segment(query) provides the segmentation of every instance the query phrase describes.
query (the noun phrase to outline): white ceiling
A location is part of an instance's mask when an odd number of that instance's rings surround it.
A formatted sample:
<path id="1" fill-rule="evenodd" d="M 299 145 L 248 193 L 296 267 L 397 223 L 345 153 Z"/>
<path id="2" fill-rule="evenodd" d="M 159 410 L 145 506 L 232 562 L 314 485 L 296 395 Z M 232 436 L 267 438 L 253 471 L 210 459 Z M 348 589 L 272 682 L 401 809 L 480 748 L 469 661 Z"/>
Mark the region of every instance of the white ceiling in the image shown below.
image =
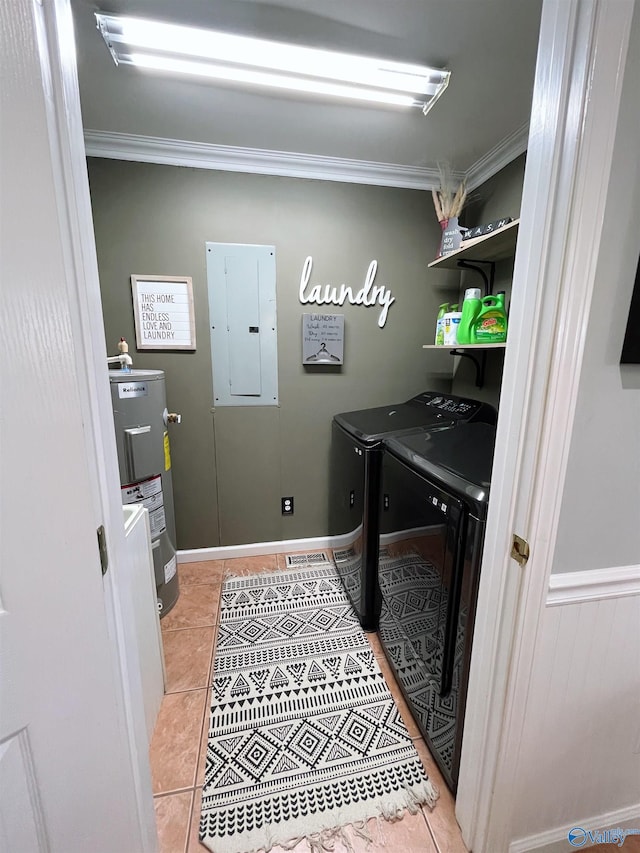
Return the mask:
<path id="1" fill-rule="evenodd" d="M 77 37 L 79 78 L 85 129 L 217 145 L 343 158 L 431 169 L 444 160 L 457 172 L 467 172 L 485 156 L 521 131 L 529 117 L 542 0 L 281 0 L 277 3 L 253 0 L 106 0 L 102 8 L 90 0 L 72 0 Z M 172 78 L 126 66 L 116 67 L 95 26 L 94 11 L 132 14 L 312 45 L 424 63 L 451 70 L 451 85 L 425 118 L 419 109 L 402 111 L 254 91 Z"/>

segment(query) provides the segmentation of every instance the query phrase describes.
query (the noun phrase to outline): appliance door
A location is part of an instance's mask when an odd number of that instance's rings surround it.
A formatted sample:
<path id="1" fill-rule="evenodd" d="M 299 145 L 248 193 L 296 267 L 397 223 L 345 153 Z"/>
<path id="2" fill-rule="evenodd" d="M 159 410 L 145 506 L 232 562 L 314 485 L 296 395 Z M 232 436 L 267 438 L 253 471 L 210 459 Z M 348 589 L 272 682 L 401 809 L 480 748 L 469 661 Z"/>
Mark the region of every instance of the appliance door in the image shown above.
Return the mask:
<path id="1" fill-rule="evenodd" d="M 379 609 L 376 572 L 378 495 L 380 470 L 381 450 L 365 447 L 333 421 L 332 426 L 330 481 L 330 534 L 342 538 L 341 547 L 334 549 L 334 559 L 345 589 L 363 627 L 370 630 L 376 628 Z"/>
<path id="2" fill-rule="evenodd" d="M 450 771 L 454 788 L 457 783 L 460 760 L 467 692 L 481 563 L 484 540 L 485 522 L 469 516 L 467 522 L 467 531 L 465 539 L 464 561 L 460 594 L 460 601 L 456 622 L 456 629 L 451 692 L 445 697 L 438 697 L 434 702 L 430 720 L 430 731 L 435 732 L 447 727 L 448 721 L 453 717 L 456 721 Z"/>
<path id="3" fill-rule="evenodd" d="M 417 473 L 387 452 L 383 459 L 378 575 L 382 599 L 379 631 L 382 643 L 415 716 L 450 784 L 456 723 L 455 715 L 440 726 L 445 708 L 456 704 L 451 695 L 456 661 L 456 647 L 459 642 L 458 618 L 463 569 L 465 531 L 467 516 L 463 503 Z M 438 730 L 434 729 L 434 708 L 438 708 Z"/>

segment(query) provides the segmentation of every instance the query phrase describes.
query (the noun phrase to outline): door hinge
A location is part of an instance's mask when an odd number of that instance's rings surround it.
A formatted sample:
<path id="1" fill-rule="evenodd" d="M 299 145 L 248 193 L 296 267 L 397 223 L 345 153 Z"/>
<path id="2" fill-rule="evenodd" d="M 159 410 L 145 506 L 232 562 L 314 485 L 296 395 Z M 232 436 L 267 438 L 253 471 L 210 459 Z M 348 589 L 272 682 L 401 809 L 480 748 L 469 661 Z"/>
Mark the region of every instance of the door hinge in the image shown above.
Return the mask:
<path id="1" fill-rule="evenodd" d="M 514 533 L 512 537 L 512 547 L 510 556 L 523 567 L 528 561 L 530 554 L 530 550 L 529 543 L 524 539 Z"/>
<path id="2" fill-rule="evenodd" d="M 106 534 L 104 526 L 100 525 L 97 530 L 97 535 L 99 551 L 102 576 L 104 576 L 107 572 L 109 563 L 106 538 Z"/>

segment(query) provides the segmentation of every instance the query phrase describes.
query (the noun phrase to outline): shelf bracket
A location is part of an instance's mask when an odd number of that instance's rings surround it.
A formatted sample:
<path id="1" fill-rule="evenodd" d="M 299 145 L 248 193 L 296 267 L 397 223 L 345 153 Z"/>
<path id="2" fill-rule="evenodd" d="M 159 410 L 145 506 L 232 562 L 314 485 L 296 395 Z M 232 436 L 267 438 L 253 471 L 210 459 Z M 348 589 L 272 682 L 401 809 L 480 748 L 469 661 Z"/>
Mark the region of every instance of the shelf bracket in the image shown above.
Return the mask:
<path id="1" fill-rule="evenodd" d="M 486 291 L 486 295 L 492 295 L 495 277 L 495 262 L 491 261 L 476 261 L 458 260 L 457 265 L 459 268 L 467 270 L 468 269 L 477 272 L 482 278 L 484 282 Z M 489 266 L 489 275 L 487 276 L 486 271 L 476 264 L 484 264 Z"/>
<path id="2" fill-rule="evenodd" d="M 485 352 L 480 353 L 478 358 L 473 354 L 463 350 L 457 349 L 453 349 L 449 351 L 451 355 L 470 359 L 474 363 L 476 370 L 476 379 L 475 386 L 478 388 L 483 388 L 485 377 L 486 359 L 487 353 Z"/>

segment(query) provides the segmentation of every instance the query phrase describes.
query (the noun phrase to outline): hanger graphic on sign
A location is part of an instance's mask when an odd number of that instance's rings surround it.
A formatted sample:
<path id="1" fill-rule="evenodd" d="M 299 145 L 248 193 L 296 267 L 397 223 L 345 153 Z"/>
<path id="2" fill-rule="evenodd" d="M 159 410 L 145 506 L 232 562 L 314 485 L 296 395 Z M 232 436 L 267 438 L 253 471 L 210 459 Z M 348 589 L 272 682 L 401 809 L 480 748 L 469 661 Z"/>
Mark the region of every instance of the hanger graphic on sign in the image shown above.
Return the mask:
<path id="1" fill-rule="evenodd" d="M 325 363 L 340 362 L 340 358 L 334 355 L 327 350 L 325 343 L 322 343 L 320 349 L 317 353 L 306 358 L 305 362 L 323 362 Z"/>

